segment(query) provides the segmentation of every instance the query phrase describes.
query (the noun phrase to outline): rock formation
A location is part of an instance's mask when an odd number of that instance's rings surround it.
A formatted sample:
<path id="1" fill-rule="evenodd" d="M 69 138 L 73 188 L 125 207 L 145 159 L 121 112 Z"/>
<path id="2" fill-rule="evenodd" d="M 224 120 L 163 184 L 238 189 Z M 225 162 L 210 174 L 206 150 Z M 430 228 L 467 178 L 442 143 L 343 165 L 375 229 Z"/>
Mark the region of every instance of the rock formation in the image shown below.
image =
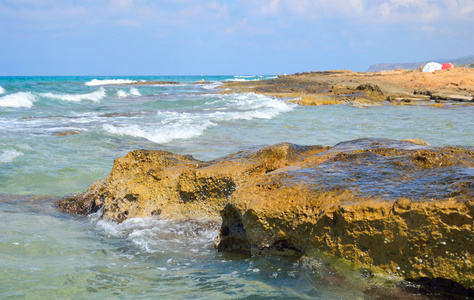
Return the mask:
<path id="1" fill-rule="evenodd" d="M 119 222 L 131 217 L 157 215 L 165 218 L 184 219 L 202 219 L 223 224 L 214 245 L 220 251 L 236 251 L 250 254 L 287 253 L 310 256 L 319 253 L 340 257 L 354 264 L 374 271 L 407 279 L 435 279 L 440 278 L 458 283 L 469 289 L 474 288 L 474 149 L 467 147 L 448 147 L 438 148 L 416 145 L 409 142 L 375 139 L 362 139 L 341 143 L 333 147 L 301 146 L 285 143 L 243 151 L 216 160 L 205 162 L 167 152 L 142 150 L 134 151 L 115 161 L 111 174 L 103 180 L 93 184 L 85 193 L 62 199 L 57 206 L 64 211 L 87 214 L 104 207 L 104 217 Z"/>
<path id="2" fill-rule="evenodd" d="M 302 73 L 284 76 L 272 80 L 239 82 L 225 82 L 222 93 L 237 93 L 254 92 L 271 96 L 284 98 L 286 101 L 304 105 L 352 104 L 357 106 L 378 105 L 407 105 L 443 103 L 452 104 L 472 105 L 474 101 L 474 70 L 463 68 L 457 68 L 431 73 L 425 73 L 420 70 L 404 71 L 400 70 L 375 73 L 355 72 L 344 70 L 338 70 L 319 72 Z"/>

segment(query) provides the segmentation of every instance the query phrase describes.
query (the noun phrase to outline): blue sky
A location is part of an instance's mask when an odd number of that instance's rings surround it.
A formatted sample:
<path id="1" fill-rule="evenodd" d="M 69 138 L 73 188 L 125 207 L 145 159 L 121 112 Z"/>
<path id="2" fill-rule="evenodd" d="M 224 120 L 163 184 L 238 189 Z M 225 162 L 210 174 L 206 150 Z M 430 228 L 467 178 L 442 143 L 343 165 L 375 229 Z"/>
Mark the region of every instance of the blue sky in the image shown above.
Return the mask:
<path id="1" fill-rule="evenodd" d="M 146 75 L 277 74 L 336 69 L 365 70 L 372 64 L 386 62 L 412 62 L 474 55 L 474 0 L 214 0 L 81 0 L 0 0 L 0 75 Z"/>

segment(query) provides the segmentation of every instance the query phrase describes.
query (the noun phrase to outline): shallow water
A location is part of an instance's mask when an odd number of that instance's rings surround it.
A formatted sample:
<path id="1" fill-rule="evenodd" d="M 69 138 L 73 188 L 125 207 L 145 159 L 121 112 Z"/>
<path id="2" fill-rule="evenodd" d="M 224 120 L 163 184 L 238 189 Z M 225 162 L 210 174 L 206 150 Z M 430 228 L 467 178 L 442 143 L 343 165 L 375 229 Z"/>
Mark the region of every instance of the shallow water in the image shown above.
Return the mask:
<path id="1" fill-rule="evenodd" d="M 42 199 L 19 198 L 2 195 L 0 205 L 0 223 L 2 230 L 0 241 L 0 295 L 1 299 L 16 298 L 91 298 L 102 299 L 107 298 L 146 299 L 155 298 L 178 299 L 337 299 L 341 298 L 352 299 L 355 294 L 362 300 L 363 292 L 343 283 L 330 286 L 327 279 L 331 271 L 325 267 L 309 268 L 294 258 L 274 257 L 246 257 L 216 253 L 212 247 L 212 242 L 217 233 L 217 229 L 188 223 L 175 224 L 152 218 L 131 219 L 119 225 L 99 220 L 93 215 L 86 219 L 59 213 L 51 207 L 51 203 Z"/>
<path id="2" fill-rule="evenodd" d="M 134 149 L 160 149 L 182 154 L 192 154 L 196 159 L 208 160 L 254 146 L 285 141 L 303 145 L 334 145 L 339 142 L 365 137 L 401 139 L 418 137 L 435 146 L 454 145 L 474 146 L 474 106 L 416 107 L 404 106 L 358 108 L 344 105 L 312 107 L 301 107 L 272 98 L 254 94 L 216 94 L 221 82 L 228 80 L 255 80 L 267 77 L 204 77 L 207 83 L 197 84 L 203 77 L 192 77 L 48 77 L 0 78 L 0 250 L 0 298 L 223 298 L 261 298 L 362 299 L 371 283 L 358 274 L 352 274 L 344 279 L 323 263 L 307 264 L 293 258 L 269 257 L 235 257 L 214 252 L 211 245 L 218 229 L 194 224 L 171 224 L 158 219 L 134 219 L 119 225 L 101 221 L 93 216 L 87 219 L 57 212 L 51 205 L 52 197 L 83 191 L 93 182 L 107 176 L 115 159 Z M 180 85 L 115 85 L 120 82 L 165 80 L 180 81 Z M 26 195 L 50 195 L 43 197 L 30 197 Z"/>

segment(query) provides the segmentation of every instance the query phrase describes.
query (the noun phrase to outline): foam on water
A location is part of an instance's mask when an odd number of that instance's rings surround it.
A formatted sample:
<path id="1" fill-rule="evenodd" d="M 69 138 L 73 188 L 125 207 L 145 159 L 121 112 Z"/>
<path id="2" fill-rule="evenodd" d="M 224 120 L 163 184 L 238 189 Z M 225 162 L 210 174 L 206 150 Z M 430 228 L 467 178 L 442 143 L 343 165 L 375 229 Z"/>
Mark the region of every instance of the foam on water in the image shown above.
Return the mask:
<path id="1" fill-rule="evenodd" d="M 4 151 L 0 152 L 0 164 L 4 164 L 13 162 L 16 158 L 21 156 L 24 154 L 14 149 L 8 149 L 6 150 L 2 150 Z"/>
<path id="2" fill-rule="evenodd" d="M 94 102 L 98 102 L 106 96 L 106 91 L 105 89 L 101 87 L 100 89 L 90 93 L 80 94 L 54 94 L 50 92 L 46 93 L 42 93 L 38 95 L 51 99 L 56 99 L 64 101 L 75 102 L 79 102 L 83 100 L 93 101 Z"/>
<path id="3" fill-rule="evenodd" d="M 37 97 L 33 94 L 29 92 L 20 92 L 12 94 L 11 94 L 1 97 L 0 98 L 0 107 L 5 107 L 18 108 L 23 107 L 30 108 L 34 105 L 33 104 L 37 99 Z"/>
<path id="4" fill-rule="evenodd" d="M 128 93 L 126 91 L 122 90 L 118 90 L 117 92 L 117 96 L 121 98 L 124 98 L 128 96 Z"/>
<path id="5" fill-rule="evenodd" d="M 4 94 L 5 93 L 5 89 L 1 86 L 0 87 L 0 94 Z"/>
<path id="6" fill-rule="evenodd" d="M 168 143 L 174 140 L 181 139 L 188 139 L 200 136 L 209 128 L 214 126 L 218 126 L 220 122 L 240 120 L 267 119 L 271 119 L 282 113 L 290 111 L 296 106 L 279 100 L 253 93 L 243 94 L 218 95 L 219 101 L 210 102 L 215 106 L 205 111 L 188 112 L 166 111 L 160 111 L 156 114 L 158 119 L 153 123 L 142 124 L 116 125 L 106 124 L 101 127 L 110 134 L 119 135 L 124 135 L 144 138 L 155 143 L 161 144 Z"/>
<path id="7" fill-rule="evenodd" d="M 133 83 L 137 82 L 137 81 L 126 79 L 110 79 L 102 80 L 94 79 L 90 81 L 85 83 L 86 85 L 90 86 L 109 85 L 124 84 Z"/>
<path id="8" fill-rule="evenodd" d="M 119 224 L 113 222 L 97 219 L 96 215 L 91 218 L 97 220 L 96 224 L 98 228 L 104 230 L 106 234 L 112 237 L 125 239 L 131 242 L 142 251 L 149 253 L 161 252 L 171 253 L 169 252 L 187 253 L 190 251 L 196 253 L 210 252 L 212 249 L 212 243 L 218 233 L 217 226 L 195 221 L 178 222 L 149 217 L 141 218 L 131 218 Z"/>
<path id="9" fill-rule="evenodd" d="M 119 89 L 121 90 L 117 90 L 117 96 L 121 98 L 124 98 L 130 95 L 135 96 L 141 96 L 141 94 L 137 88 L 133 87 L 131 87 L 128 92 L 125 90 Z"/>
<path id="10" fill-rule="evenodd" d="M 233 76 L 235 77 L 231 79 L 227 79 L 224 81 L 236 81 L 240 82 L 249 81 L 257 81 L 261 80 L 274 79 L 279 77 L 277 76 L 272 76 L 254 75 L 236 75 L 238 76 Z"/>
<path id="11" fill-rule="evenodd" d="M 216 88 L 222 85 L 223 85 L 223 83 L 219 81 L 217 82 L 215 82 L 207 84 L 202 85 L 202 88 L 207 90 L 211 90 Z"/>
<path id="12" fill-rule="evenodd" d="M 141 93 L 139 92 L 137 88 L 133 87 L 131 88 L 130 89 L 130 94 L 134 96 L 141 96 Z"/>
<path id="13" fill-rule="evenodd" d="M 199 122 L 193 122 L 192 119 L 187 119 L 185 118 L 180 121 L 168 124 L 149 126 L 130 125 L 121 127 L 108 124 L 103 125 L 103 129 L 107 131 L 108 133 L 118 135 L 125 135 L 144 138 L 155 143 L 162 144 L 168 143 L 174 140 L 181 139 L 187 139 L 199 136 L 208 128 L 217 124 L 207 120 L 203 120 Z"/>

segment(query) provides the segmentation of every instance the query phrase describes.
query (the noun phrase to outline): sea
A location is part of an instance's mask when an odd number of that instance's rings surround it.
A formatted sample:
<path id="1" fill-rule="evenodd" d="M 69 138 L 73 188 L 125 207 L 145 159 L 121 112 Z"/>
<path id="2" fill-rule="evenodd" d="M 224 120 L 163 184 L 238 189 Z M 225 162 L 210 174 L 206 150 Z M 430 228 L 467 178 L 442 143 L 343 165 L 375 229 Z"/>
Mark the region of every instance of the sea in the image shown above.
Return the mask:
<path id="1" fill-rule="evenodd" d="M 246 256 L 216 252 L 211 245 L 219 229 L 203 227 L 196 223 L 174 223 L 157 218 L 133 218 L 119 224 L 103 220 L 96 214 L 85 217 L 58 212 L 53 205 L 58 197 L 85 191 L 90 184 L 107 176 L 111 170 L 114 160 L 136 149 L 156 149 L 191 155 L 196 159 L 209 160 L 252 147 L 287 142 L 302 145 L 318 145 L 331 146 L 343 141 L 369 137 L 395 139 L 419 138 L 435 146 L 459 145 L 474 146 L 474 105 L 358 107 L 349 105 L 299 106 L 278 98 L 252 93 L 225 93 L 224 82 L 267 80 L 277 76 L 88 76 L 66 77 L 0 77 L 0 299 L 380 299 L 381 295 L 425 294 L 396 278 L 379 278 L 354 270 L 343 261 L 322 257 Z M 157 81 L 174 81 L 178 84 L 149 84 Z"/>

